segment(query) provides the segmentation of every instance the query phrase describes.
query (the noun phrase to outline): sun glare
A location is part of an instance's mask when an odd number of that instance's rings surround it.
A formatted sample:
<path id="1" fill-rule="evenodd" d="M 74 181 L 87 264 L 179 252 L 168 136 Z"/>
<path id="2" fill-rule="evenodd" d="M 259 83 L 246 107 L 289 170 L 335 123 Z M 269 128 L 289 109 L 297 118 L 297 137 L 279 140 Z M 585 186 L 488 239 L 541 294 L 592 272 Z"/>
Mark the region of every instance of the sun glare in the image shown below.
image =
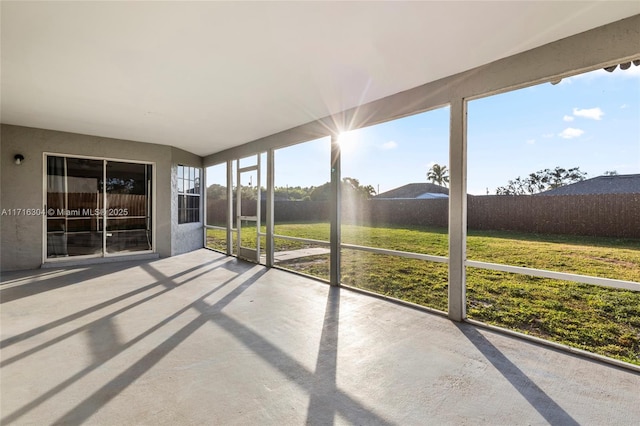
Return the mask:
<path id="1" fill-rule="evenodd" d="M 341 154 L 348 154 L 353 153 L 356 149 L 358 145 L 359 141 L 359 134 L 357 130 L 353 130 L 351 131 L 341 132 L 338 137 L 338 143 L 340 147 Z"/>

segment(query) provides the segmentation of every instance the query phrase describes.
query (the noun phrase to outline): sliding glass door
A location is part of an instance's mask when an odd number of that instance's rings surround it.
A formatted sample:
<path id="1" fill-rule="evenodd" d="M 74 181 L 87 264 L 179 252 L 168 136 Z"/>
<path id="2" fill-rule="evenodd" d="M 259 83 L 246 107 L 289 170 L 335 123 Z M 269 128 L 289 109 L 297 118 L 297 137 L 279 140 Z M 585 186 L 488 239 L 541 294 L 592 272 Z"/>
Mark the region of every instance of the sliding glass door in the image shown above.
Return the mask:
<path id="1" fill-rule="evenodd" d="M 151 250 L 151 165 L 120 162 L 106 161 L 106 207 L 105 211 L 106 229 L 106 253 L 112 253 Z"/>
<path id="2" fill-rule="evenodd" d="M 152 239 L 152 165 L 99 159 L 63 157 L 50 155 L 46 159 L 46 259 L 73 257 L 99 257 L 111 254 L 118 254 L 153 250 Z"/>

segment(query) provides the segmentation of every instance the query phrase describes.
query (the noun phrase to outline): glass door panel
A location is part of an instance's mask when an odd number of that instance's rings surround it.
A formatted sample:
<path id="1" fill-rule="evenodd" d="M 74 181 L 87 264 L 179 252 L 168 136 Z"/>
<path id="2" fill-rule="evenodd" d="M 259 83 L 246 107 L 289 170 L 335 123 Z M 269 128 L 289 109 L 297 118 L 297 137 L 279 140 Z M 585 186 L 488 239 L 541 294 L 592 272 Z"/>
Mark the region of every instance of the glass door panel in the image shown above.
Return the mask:
<path id="1" fill-rule="evenodd" d="M 106 253 L 115 253 L 152 250 L 151 219 L 151 165 L 120 162 L 106 161 L 106 181 L 105 190 L 107 203 L 105 211 L 106 227 Z"/>
<path id="2" fill-rule="evenodd" d="M 73 256 L 99 256 L 102 252 L 102 231 L 99 215 L 102 208 L 102 200 L 103 160 L 58 157 L 50 156 L 47 160 L 47 254 L 49 258 Z"/>
<path id="3" fill-rule="evenodd" d="M 66 232 L 66 162 L 64 157 L 47 157 L 47 184 L 46 206 L 48 210 L 46 219 L 47 251 L 47 257 L 50 258 L 68 256 Z"/>

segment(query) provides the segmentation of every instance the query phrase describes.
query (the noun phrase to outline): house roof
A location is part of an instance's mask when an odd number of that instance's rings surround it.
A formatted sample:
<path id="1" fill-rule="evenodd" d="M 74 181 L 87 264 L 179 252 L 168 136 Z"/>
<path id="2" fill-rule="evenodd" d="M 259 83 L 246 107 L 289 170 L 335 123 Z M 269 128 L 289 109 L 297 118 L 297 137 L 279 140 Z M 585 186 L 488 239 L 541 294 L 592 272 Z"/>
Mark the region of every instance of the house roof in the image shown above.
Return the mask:
<path id="1" fill-rule="evenodd" d="M 1 1 L 1 123 L 175 146 L 202 156 L 212 154 L 490 63 L 640 13 L 640 3 L 629 1 L 607 2 L 593 0 L 576 2 L 557 1 L 389 2 L 45 2 Z"/>
<path id="2" fill-rule="evenodd" d="M 640 193 L 640 174 L 630 174 L 626 175 L 600 176 L 564 186 L 551 190 L 543 192 L 536 195 L 577 195 L 602 194 Z"/>
<path id="3" fill-rule="evenodd" d="M 382 193 L 372 198 L 375 199 L 414 199 L 437 198 L 443 198 L 443 194 L 448 196 L 449 192 L 448 188 L 431 183 L 411 183 Z"/>

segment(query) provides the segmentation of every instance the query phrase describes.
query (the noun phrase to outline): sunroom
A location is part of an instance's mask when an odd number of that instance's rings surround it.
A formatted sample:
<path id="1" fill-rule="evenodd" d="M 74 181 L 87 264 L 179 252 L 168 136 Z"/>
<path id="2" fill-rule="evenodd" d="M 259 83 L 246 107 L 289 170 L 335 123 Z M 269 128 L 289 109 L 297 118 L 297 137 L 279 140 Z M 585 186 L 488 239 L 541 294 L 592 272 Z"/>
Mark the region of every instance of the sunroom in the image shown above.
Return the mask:
<path id="1" fill-rule="evenodd" d="M 595 409 L 580 418 L 578 400 L 557 402 L 529 377 L 526 350 L 513 358 L 501 355 L 513 335 L 555 361 L 580 360 L 573 373 L 597 364 L 598 375 L 611 373 L 621 388 L 607 383 L 608 392 L 621 395 L 638 384 L 640 300 L 640 192 L 546 196 L 544 190 L 602 175 L 617 179 L 640 174 L 640 83 L 640 7 L 634 2 L 540 2 L 137 3 L 52 3 L 2 2 L 2 197 L 3 395 L 10 395 L 2 422 L 46 421 L 45 409 L 68 391 L 68 403 L 49 420 L 65 423 L 114 419 L 123 401 L 149 376 L 160 377 L 153 385 L 163 389 L 171 382 L 158 361 L 167 356 L 178 370 L 189 362 L 182 342 L 193 342 L 199 362 L 219 362 L 224 351 L 208 351 L 193 341 L 202 322 L 216 327 L 223 334 L 202 336 L 208 346 L 221 339 L 235 348 L 226 355 L 242 357 L 247 349 L 260 361 L 229 368 L 279 370 L 264 383 L 301 388 L 286 394 L 294 407 L 306 406 L 306 415 L 289 417 L 258 403 L 246 414 L 226 397 L 240 394 L 250 380 L 234 372 L 228 395 L 215 391 L 215 413 L 231 405 L 239 412 L 218 420 L 239 424 L 267 419 L 297 423 L 414 423 L 425 414 L 418 409 L 404 418 L 398 409 L 418 406 L 407 401 L 375 409 L 360 399 L 377 396 L 357 391 L 365 382 L 340 369 L 358 350 L 339 353 L 337 327 L 372 333 L 374 311 L 409 334 L 417 332 L 404 320 L 426 318 L 452 332 L 448 338 L 485 357 L 483 367 L 495 367 L 531 406 L 527 422 L 585 422 L 600 420 Z M 117 309 L 100 317 L 100 310 L 156 287 L 186 300 L 197 315 L 184 332 L 153 334 L 179 316 L 183 308 L 134 303 L 137 314 L 125 321 Z M 296 340 L 294 355 L 286 350 L 286 331 L 303 325 L 286 319 L 302 311 L 278 307 L 278 297 L 288 306 L 298 300 L 322 302 L 318 316 L 306 318 L 319 328 L 315 376 L 307 374 L 308 348 Z M 72 342 L 84 367 L 65 377 L 63 353 L 52 355 L 61 371 L 42 383 L 29 375 L 21 389 L 19 370 L 42 374 L 43 354 L 73 335 L 87 331 L 88 343 Z M 183 279 L 213 291 L 233 282 L 239 287 L 215 301 L 184 293 Z M 377 194 L 427 182 L 440 188 L 398 198 L 376 198 Z M 87 400 L 76 387 L 114 360 L 115 377 L 100 376 Z M 484 412 L 472 402 L 456 419 L 471 419 L 470 406 L 479 409 L 486 424 L 496 412 L 497 396 Z M 388 367 L 402 356 L 387 354 L 371 340 L 362 341 Z M 124 332 L 146 324 L 145 306 L 156 310 L 148 332 L 136 337 Z M 145 337 L 157 338 L 138 359 L 131 351 Z M 452 370 L 430 370 L 449 391 L 460 383 L 443 379 Z M 242 315 L 255 326 L 272 318 L 281 329 L 251 328 L 242 322 Z M 153 419 L 145 410 L 124 415 L 124 421 Z M 640 415 L 629 400 L 620 398 L 619 411 Z M 322 294 L 288 294 L 282 283 Z M 212 410 L 199 408 L 190 420 L 200 424 Z M 261 297 L 272 311 L 247 308 Z M 251 401 L 273 400 L 253 388 Z M 435 418 L 453 424 L 455 418 L 441 411 Z M 421 345 L 415 357 L 428 356 L 431 346 Z M 174 382 L 180 390 L 189 383 L 194 377 Z M 178 421 L 165 412 L 160 423 Z M 308 383 L 322 379 L 318 392 Z M 202 374 L 225 375 L 217 368 Z M 538 373 L 559 376 L 561 369 Z M 593 408 L 608 401 L 590 400 Z"/>

